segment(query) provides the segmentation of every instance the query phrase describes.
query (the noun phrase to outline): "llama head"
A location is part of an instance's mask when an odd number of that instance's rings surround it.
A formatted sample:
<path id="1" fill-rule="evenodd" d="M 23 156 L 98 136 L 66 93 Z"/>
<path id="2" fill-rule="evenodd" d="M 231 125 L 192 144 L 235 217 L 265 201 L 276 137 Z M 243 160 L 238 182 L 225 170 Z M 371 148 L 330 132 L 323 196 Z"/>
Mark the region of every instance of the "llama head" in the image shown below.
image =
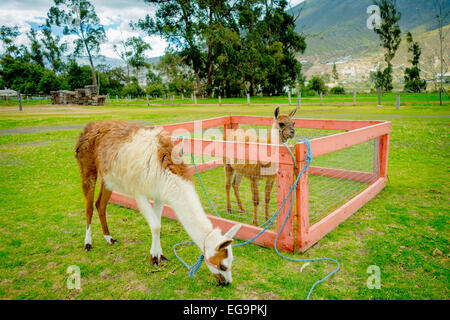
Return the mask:
<path id="1" fill-rule="evenodd" d="M 206 238 L 204 244 L 204 255 L 206 263 L 209 269 L 213 274 L 219 285 L 228 285 L 232 283 L 232 278 L 231 271 L 233 260 L 232 246 L 233 238 L 236 233 L 240 229 L 241 225 L 235 225 L 222 235 L 220 229 L 214 229 Z"/>
<path id="2" fill-rule="evenodd" d="M 290 139 L 292 139 L 295 135 L 295 131 L 294 126 L 295 124 L 292 118 L 295 114 L 297 110 L 297 108 L 293 109 L 288 115 L 280 115 L 279 109 L 278 105 L 274 111 L 274 124 L 273 126 L 277 129 L 278 129 L 280 141 L 284 143 L 285 142 Z"/>

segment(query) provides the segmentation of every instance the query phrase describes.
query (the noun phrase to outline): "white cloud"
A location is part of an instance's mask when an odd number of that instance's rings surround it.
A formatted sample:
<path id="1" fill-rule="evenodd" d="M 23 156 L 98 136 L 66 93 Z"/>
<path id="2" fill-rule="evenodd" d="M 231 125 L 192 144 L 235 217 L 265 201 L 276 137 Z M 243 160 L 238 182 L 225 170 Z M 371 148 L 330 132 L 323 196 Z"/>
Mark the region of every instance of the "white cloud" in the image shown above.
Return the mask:
<path id="1" fill-rule="evenodd" d="M 140 36 L 152 46 L 152 50 L 146 52 L 147 57 L 153 57 L 162 55 L 168 44 L 162 39 L 155 36 L 150 37 L 139 30 L 133 30 L 129 25 L 130 21 L 136 22 L 140 19 L 143 19 L 147 14 L 154 15 L 156 8 L 141 1 L 109 0 L 91 0 L 99 17 L 100 21 L 105 27 L 107 42 L 101 45 L 100 50 L 100 54 L 110 58 L 118 58 L 113 49 L 113 44 L 121 40 L 121 33 L 124 40 L 133 36 Z M 22 34 L 17 39 L 17 44 L 29 45 L 29 41 L 25 33 L 29 31 L 30 27 L 29 23 L 36 25 L 44 24 L 49 8 L 55 3 L 50 0 L 23 0 L 19 1 L 9 0 L 1 0 L 0 25 L 12 26 L 17 25 Z M 73 50 L 73 41 L 77 36 L 63 36 L 61 40 L 66 40 L 69 44 L 69 53 Z"/>

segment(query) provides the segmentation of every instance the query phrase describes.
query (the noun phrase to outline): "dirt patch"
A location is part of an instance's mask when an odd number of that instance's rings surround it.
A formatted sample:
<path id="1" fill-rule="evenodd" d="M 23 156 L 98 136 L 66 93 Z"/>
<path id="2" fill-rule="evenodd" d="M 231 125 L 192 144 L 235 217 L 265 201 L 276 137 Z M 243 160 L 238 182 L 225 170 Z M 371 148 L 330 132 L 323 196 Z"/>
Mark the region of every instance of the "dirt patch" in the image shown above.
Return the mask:
<path id="1" fill-rule="evenodd" d="M 52 131 L 76 130 L 81 130 L 84 126 L 84 124 L 73 124 L 75 125 L 55 126 L 47 126 L 25 127 L 7 129 L 4 129 L 0 130 L 0 135 L 17 134 L 28 134 L 45 132 Z"/>
<path id="2" fill-rule="evenodd" d="M 55 142 L 54 140 L 52 141 L 40 141 L 26 142 L 20 143 L 6 144 L 0 145 L 0 148 L 8 147 L 21 146 L 38 146 L 47 145 Z"/>

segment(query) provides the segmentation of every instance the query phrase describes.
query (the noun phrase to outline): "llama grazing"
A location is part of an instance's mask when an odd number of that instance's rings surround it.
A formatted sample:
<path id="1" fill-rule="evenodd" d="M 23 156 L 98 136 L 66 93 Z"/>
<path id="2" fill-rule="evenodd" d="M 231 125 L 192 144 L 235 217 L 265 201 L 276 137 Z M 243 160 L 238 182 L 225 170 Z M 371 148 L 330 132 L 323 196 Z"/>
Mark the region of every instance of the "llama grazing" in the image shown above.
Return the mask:
<path id="1" fill-rule="evenodd" d="M 113 190 L 127 194 L 135 198 L 139 209 L 149 225 L 152 235 L 152 243 L 150 252 L 152 265 L 157 265 L 167 260 L 163 254 L 160 242 L 161 214 L 165 203 L 173 209 L 181 223 L 191 238 L 202 251 L 208 267 L 222 286 L 232 282 L 231 269 L 233 258 L 231 242 L 241 225 L 236 225 L 222 235 L 220 229 L 214 228 L 204 212 L 192 181 L 192 175 L 187 165 L 183 162 L 179 152 L 173 152 L 174 145 L 169 134 L 158 127 L 147 127 L 121 121 L 105 121 L 88 123 L 80 136 L 75 149 L 76 157 L 80 167 L 83 193 L 86 201 L 85 209 L 87 222 L 84 248 L 87 252 L 92 249 L 91 230 L 95 186 L 98 174 L 102 176 L 99 197 L 95 203 L 99 216 L 105 240 L 111 245 L 117 241 L 111 237 L 106 220 L 106 207 Z M 154 207 L 149 203 L 148 198 L 154 199 Z"/>
<path id="2" fill-rule="evenodd" d="M 249 177 L 252 196 L 253 206 L 253 224 L 258 226 L 258 221 L 257 216 L 259 201 L 258 181 L 266 178 L 265 193 L 265 214 L 266 220 L 269 219 L 269 210 L 272 188 L 277 176 L 276 172 L 278 168 L 277 164 L 256 162 L 257 163 L 231 163 L 234 161 L 226 158 L 225 165 L 226 208 L 228 213 L 231 213 L 230 192 L 231 185 L 233 186 L 234 192 L 240 211 L 245 212 L 241 202 L 239 188 L 243 176 Z M 231 141 L 245 142 L 264 143 L 270 144 L 275 143 L 281 144 L 294 137 L 295 133 L 294 126 L 294 122 L 291 118 L 296 114 L 296 108 L 287 115 L 279 115 L 279 106 L 274 110 L 274 122 L 271 128 L 270 134 L 267 140 L 261 139 L 249 130 L 238 129 L 236 130 L 227 130 L 224 140 Z"/>

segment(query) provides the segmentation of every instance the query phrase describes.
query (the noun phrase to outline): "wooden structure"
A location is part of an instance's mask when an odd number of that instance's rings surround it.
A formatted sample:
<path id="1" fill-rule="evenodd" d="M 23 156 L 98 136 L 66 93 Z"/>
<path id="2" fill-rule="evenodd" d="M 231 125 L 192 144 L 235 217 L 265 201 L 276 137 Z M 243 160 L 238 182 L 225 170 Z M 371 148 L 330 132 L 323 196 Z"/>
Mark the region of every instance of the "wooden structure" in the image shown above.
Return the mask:
<path id="1" fill-rule="evenodd" d="M 333 120 L 295 119 L 295 128 L 343 130 L 343 132 L 310 140 L 313 158 L 311 166 L 302 176 L 296 189 L 289 201 L 295 196 L 295 205 L 277 242 L 278 249 L 291 252 L 298 251 L 303 252 L 309 248 L 379 193 L 386 184 L 388 159 L 389 141 L 391 123 L 384 121 L 357 121 Z M 290 148 L 295 154 L 295 166 L 291 155 L 285 146 L 212 140 L 185 138 L 183 147 L 185 153 L 218 157 L 216 160 L 197 165 L 199 172 L 213 169 L 223 166 L 223 157 L 252 161 L 269 161 L 278 163 L 277 184 L 277 209 L 286 197 L 297 173 L 304 167 L 307 148 L 306 143 L 298 143 Z M 346 179 L 368 183 L 367 187 L 338 208 L 310 226 L 309 211 L 309 187 L 308 176 L 315 175 L 329 177 L 334 177 L 337 171 L 340 179 Z M 371 140 L 375 141 L 374 156 L 374 172 L 363 172 L 314 166 L 314 158 L 363 143 Z M 272 126 L 273 117 L 235 116 L 225 116 L 213 119 L 162 126 L 175 137 L 181 132 L 192 132 L 222 126 L 224 131 L 237 128 L 241 124 Z M 288 215 L 289 206 L 285 205 L 277 217 L 277 231 L 269 229 L 252 242 L 265 247 L 272 247 L 279 230 Z M 242 240 L 249 240 L 260 232 L 262 228 L 244 223 L 235 237 Z M 138 209 L 134 199 L 114 191 L 109 202 L 130 208 Z M 238 222 L 208 215 L 214 226 L 227 230 Z M 170 207 L 166 206 L 163 211 L 163 216 L 172 219 L 178 219 Z M 191 167 L 194 173 L 196 168 Z"/>
<path id="2" fill-rule="evenodd" d="M 107 96 L 101 95 L 97 95 L 97 90 L 96 86 L 91 85 L 87 85 L 83 88 L 75 89 L 75 91 L 60 90 L 58 91 L 51 91 L 51 96 L 52 104 L 68 104 L 91 105 L 104 105 Z"/>

